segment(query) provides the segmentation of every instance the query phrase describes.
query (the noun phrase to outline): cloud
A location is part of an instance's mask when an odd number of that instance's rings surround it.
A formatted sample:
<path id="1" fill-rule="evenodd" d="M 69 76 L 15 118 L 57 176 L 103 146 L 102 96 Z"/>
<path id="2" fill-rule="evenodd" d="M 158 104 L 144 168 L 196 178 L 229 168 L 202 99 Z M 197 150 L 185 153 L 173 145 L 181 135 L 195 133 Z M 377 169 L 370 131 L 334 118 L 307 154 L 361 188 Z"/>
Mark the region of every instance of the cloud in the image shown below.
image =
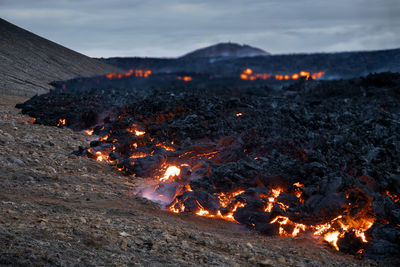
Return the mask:
<path id="1" fill-rule="evenodd" d="M 274 53 L 282 53 L 374 49 L 393 48 L 399 46 L 399 38 L 396 33 L 400 32 L 400 0 L 339 0 L 331 1 L 309 0 L 230 0 L 194 0 L 190 1 L 178 0 L 113 0 L 61 0 L 57 1 L 47 0 L 0 0 L 0 17 L 47 38 L 78 51 L 94 57 L 125 56 L 162 56 L 169 57 L 182 55 L 193 49 L 218 42 L 229 41 L 254 45 Z"/>

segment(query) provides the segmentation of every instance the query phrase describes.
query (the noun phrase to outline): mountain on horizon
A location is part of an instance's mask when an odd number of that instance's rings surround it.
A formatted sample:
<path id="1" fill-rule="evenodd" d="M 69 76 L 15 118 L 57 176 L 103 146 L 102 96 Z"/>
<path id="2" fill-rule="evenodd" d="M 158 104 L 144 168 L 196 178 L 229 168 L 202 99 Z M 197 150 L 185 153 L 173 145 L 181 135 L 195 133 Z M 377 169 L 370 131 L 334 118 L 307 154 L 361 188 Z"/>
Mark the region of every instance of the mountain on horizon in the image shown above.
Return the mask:
<path id="1" fill-rule="evenodd" d="M 253 47 L 248 45 L 241 45 L 236 43 L 232 43 L 220 43 L 203 48 L 190 52 L 180 57 L 181 58 L 207 58 L 230 57 L 247 57 L 262 56 L 266 56 L 271 55 L 270 53 L 258 48 Z"/>

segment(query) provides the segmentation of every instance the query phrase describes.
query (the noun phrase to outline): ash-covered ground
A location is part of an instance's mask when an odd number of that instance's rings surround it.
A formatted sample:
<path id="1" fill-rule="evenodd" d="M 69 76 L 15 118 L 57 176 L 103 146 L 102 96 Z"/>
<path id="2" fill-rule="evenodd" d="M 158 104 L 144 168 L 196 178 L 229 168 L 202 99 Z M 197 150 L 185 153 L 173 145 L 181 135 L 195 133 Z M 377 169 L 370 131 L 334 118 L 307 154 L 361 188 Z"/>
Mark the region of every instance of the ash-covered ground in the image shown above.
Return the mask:
<path id="1" fill-rule="evenodd" d="M 382 73 L 350 80 L 320 81 L 301 81 L 279 89 L 273 89 L 265 85 L 255 86 L 223 86 L 220 81 L 200 89 L 195 83 L 182 86 L 149 87 L 145 90 L 129 87 L 81 87 L 55 90 L 46 95 L 35 97 L 18 107 L 26 114 L 36 118 L 36 123 L 71 128 L 75 130 L 91 130 L 99 137 L 88 145 L 83 145 L 75 154 L 109 162 L 113 167 L 141 183 L 132 191 L 162 204 L 163 208 L 174 212 L 233 220 L 258 233 L 269 236 L 313 237 L 318 242 L 324 242 L 334 250 L 376 260 L 395 258 L 399 256 L 400 216 L 399 196 L 400 186 L 400 114 L 399 110 L 400 74 Z M 180 171 L 168 176 L 166 172 L 172 166 Z"/>

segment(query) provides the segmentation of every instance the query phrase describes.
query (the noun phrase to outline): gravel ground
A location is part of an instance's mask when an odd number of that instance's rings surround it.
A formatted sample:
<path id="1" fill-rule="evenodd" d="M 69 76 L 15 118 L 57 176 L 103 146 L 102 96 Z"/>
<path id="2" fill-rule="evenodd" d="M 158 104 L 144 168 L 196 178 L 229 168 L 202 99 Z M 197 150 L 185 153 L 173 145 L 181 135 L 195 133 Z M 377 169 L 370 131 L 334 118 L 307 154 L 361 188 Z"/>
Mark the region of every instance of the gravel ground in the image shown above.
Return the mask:
<path id="1" fill-rule="evenodd" d="M 318 243 L 310 238 L 274 238 L 261 236 L 250 232 L 235 223 L 185 215 L 176 215 L 162 210 L 155 204 L 132 194 L 136 184 L 140 183 L 141 179 L 121 176 L 106 164 L 70 154 L 80 146 L 86 146 L 93 137 L 67 129 L 31 124 L 28 117 L 20 115 L 14 105 L 25 100 L 4 95 L 0 97 L 0 265 L 19 266 L 17 265 L 58 266 L 84 265 L 95 266 L 107 265 L 118 266 L 166 266 L 170 265 L 189 266 L 197 265 L 206 266 L 214 265 L 223 266 L 387 266 L 396 263 L 361 260 L 333 250 L 324 244 Z"/>

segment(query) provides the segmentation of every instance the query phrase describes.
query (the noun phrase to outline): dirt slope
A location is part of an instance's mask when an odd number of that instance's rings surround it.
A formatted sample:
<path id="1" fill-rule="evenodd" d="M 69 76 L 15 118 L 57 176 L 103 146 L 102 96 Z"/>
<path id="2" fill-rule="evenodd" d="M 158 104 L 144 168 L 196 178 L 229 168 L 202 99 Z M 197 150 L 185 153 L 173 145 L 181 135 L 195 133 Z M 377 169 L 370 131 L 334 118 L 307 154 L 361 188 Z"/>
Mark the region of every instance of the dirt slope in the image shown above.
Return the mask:
<path id="1" fill-rule="evenodd" d="M 63 80 L 81 76 L 83 77 L 100 75 L 111 72 L 119 72 L 120 70 L 115 67 L 91 58 L 71 50 L 34 34 L 16 26 L 0 18 L 0 95 L 7 94 L 11 94 L 23 96 L 31 96 L 37 93 L 44 93 L 53 87 L 48 83 L 55 80 Z"/>

